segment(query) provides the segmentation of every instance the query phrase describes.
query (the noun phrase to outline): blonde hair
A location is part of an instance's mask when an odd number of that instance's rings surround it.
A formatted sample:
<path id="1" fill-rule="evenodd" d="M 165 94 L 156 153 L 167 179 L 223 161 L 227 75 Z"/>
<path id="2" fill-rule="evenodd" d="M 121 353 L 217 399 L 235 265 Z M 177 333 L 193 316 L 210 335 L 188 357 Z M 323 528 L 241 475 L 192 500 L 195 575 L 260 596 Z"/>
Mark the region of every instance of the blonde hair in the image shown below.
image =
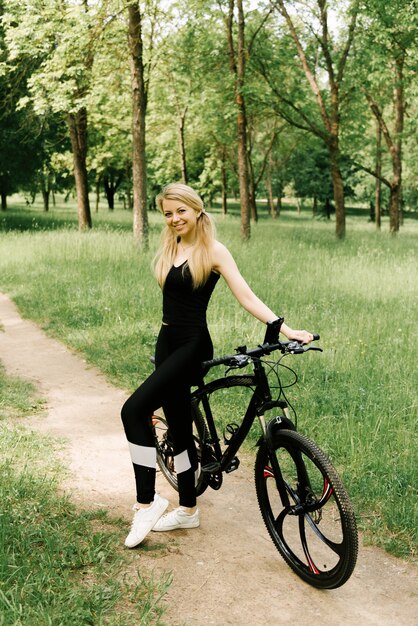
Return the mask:
<path id="1" fill-rule="evenodd" d="M 211 217 L 206 213 L 202 199 L 192 188 L 182 183 L 171 183 L 164 187 L 156 198 L 156 203 L 159 209 L 163 212 L 163 200 L 178 200 L 199 213 L 196 225 L 196 235 L 195 244 L 191 251 L 187 264 L 191 274 L 193 287 L 197 288 L 205 284 L 211 273 L 213 264 L 212 257 L 212 250 L 215 237 L 215 228 Z M 161 244 L 154 261 L 154 272 L 160 287 L 164 287 L 167 275 L 173 264 L 177 253 L 178 237 L 174 231 L 166 225 L 161 234 Z"/>

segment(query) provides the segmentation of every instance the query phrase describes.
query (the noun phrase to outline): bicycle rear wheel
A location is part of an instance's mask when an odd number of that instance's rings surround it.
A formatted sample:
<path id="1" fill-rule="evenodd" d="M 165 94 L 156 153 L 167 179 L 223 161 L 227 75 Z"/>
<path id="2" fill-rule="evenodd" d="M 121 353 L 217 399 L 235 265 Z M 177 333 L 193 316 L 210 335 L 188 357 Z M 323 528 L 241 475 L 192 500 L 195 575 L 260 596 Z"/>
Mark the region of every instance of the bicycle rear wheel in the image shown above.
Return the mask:
<path id="1" fill-rule="evenodd" d="M 358 549 L 358 538 L 354 513 L 347 493 L 335 469 L 325 454 L 311 441 L 299 433 L 283 429 L 274 434 L 274 453 L 279 465 L 289 502 L 284 504 L 279 494 L 267 444 L 263 442 L 258 450 L 255 466 L 255 483 L 260 510 L 270 536 L 281 555 L 291 568 L 305 581 L 317 588 L 333 589 L 343 585 L 350 577 L 355 567 Z"/>
<path id="2" fill-rule="evenodd" d="M 154 414 L 152 419 L 157 455 L 157 463 L 164 476 L 173 488 L 178 492 L 178 486 L 176 473 L 174 463 L 174 451 L 167 423 L 164 417 Z M 205 491 L 208 486 L 203 473 L 201 471 L 202 445 L 204 425 L 198 422 L 194 416 L 193 429 L 194 439 L 198 457 L 198 463 L 196 491 L 197 497 Z"/>

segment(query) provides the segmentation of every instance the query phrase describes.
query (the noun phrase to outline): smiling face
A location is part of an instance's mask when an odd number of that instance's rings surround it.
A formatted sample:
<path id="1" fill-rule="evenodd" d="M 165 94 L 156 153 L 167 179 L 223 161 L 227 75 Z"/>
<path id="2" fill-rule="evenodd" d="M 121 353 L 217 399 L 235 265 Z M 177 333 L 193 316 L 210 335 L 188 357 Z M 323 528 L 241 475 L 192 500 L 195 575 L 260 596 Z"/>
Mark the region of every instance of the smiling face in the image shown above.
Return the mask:
<path id="1" fill-rule="evenodd" d="M 195 230 L 198 217 L 198 213 L 192 208 L 187 205 L 182 201 L 170 199 L 164 199 L 162 202 L 162 211 L 166 221 L 167 226 L 180 236 L 183 242 L 193 242 L 195 235 Z"/>

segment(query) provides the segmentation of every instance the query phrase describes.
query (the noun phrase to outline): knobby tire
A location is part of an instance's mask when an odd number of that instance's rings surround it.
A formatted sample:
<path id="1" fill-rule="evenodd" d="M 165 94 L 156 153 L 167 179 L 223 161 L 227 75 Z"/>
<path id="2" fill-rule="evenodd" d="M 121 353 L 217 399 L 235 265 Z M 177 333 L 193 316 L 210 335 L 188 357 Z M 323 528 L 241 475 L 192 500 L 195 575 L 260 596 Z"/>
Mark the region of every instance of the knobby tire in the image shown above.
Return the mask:
<path id="1" fill-rule="evenodd" d="M 358 548 L 358 540 L 355 517 L 349 497 L 335 469 L 326 455 L 316 444 L 299 433 L 284 428 L 273 435 L 273 445 L 290 503 L 283 505 L 279 492 L 266 441 L 262 442 L 257 453 L 255 465 L 255 481 L 257 497 L 262 516 L 273 543 L 288 565 L 306 582 L 317 588 L 334 589 L 344 584 L 352 574 L 356 563 Z"/>

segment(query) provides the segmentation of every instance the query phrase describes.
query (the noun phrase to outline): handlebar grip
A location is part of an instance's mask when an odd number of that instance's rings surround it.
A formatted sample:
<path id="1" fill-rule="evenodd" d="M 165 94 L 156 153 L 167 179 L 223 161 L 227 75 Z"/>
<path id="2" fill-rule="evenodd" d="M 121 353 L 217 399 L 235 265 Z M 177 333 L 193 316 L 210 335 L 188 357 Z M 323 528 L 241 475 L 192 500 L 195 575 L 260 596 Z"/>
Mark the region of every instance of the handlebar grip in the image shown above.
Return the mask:
<path id="1" fill-rule="evenodd" d="M 205 361 L 201 364 L 203 369 L 208 369 L 215 366 L 223 364 L 225 364 L 227 360 L 227 358 L 232 358 L 230 357 L 223 357 L 219 358 Z"/>
<path id="2" fill-rule="evenodd" d="M 320 339 L 320 335 L 318 334 L 313 334 L 313 340 L 316 341 Z"/>
<path id="3" fill-rule="evenodd" d="M 212 360 L 203 361 L 201 364 L 202 369 L 206 370 L 216 365 L 216 360 L 214 359 Z"/>

